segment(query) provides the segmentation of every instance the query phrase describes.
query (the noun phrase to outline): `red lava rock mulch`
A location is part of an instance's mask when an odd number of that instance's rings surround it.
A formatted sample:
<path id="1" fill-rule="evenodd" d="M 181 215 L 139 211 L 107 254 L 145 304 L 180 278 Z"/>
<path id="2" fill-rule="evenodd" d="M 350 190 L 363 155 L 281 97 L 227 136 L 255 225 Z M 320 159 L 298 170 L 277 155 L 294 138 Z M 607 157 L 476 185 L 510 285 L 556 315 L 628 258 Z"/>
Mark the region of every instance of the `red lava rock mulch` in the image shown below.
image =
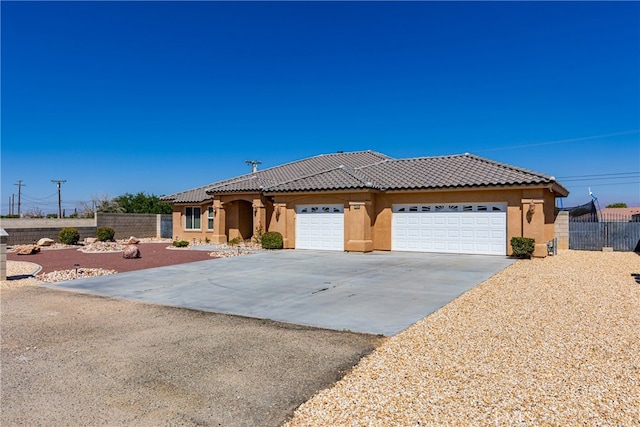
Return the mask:
<path id="1" fill-rule="evenodd" d="M 49 273 L 55 271 L 74 269 L 74 264 L 79 264 L 81 268 L 96 268 L 111 269 L 121 272 L 131 271 L 213 259 L 207 251 L 189 250 L 173 250 L 167 249 L 168 243 L 142 243 L 138 245 L 142 257 L 135 259 L 127 259 L 123 258 L 122 252 L 100 253 L 83 253 L 74 248 L 70 249 L 43 250 L 36 254 L 30 255 L 18 255 L 14 253 L 7 253 L 7 260 L 16 261 L 31 262 L 42 266 L 42 273 Z"/>

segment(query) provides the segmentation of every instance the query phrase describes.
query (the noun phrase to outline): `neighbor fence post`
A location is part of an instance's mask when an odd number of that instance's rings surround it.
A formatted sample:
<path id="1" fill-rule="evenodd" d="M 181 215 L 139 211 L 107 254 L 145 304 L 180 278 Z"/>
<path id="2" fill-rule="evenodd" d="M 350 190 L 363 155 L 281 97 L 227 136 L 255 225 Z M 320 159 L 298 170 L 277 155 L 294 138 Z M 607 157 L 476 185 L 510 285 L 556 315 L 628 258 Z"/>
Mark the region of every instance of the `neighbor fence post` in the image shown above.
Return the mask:
<path id="1" fill-rule="evenodd" d="M 6 260 L 8 233 L 4 229 L 0 229 L 0 280 L 7 280 Z"/>

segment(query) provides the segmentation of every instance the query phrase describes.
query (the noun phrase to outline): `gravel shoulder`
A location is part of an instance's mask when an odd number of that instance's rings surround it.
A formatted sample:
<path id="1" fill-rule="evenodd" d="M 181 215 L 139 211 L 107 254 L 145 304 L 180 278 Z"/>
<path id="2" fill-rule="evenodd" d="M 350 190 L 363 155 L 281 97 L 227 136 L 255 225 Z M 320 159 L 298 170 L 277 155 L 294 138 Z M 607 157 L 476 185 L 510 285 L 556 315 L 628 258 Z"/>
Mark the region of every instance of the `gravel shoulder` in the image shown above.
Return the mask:
<path id="1" fill-rule="evenodd" d="M 539 425 L 559 426 L 596 425 L 640 426 L 640 282 L 640 256 L 636 253 L 561 251 L 558 256 L 517 262 L 441 309 L 385 342 L 342 379 L 331 387 L 321 391 L 299 408 L 286 426 L 350 425 L 403 426 L 432 425 L 436 426 Z"/>

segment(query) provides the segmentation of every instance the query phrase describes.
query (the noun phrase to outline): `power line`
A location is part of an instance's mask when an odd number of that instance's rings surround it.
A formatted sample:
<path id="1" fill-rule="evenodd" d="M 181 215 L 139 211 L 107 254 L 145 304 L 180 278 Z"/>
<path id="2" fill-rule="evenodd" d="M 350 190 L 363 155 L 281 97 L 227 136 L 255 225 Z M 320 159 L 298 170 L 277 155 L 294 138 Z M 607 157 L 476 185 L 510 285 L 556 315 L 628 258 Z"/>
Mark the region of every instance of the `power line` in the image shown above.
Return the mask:
<path id="1" fill-rule="evenodd" d="M 640 181 L 634 181 L 630 182 L 619 182 L 613 183 L 595 184 L 591 185 L 591 188 L 597 188 L 603 186 L 609 186 L 616 185 L 618 186 L 625 185 L 640 184 Z M 579 185 L 574 184 L 572 187 L 578 187 Z M 582 185 L 580 185 L 580 186 L 584 186 Z"/>
<path id="2" fill-rule="evenodd" d="M 581 178 L 602 177 L 608 176 L 623 175 L 629 175 L 640 174 L 640 172 L 622 172 L 618 173 L 600 174 L 583 175 L 565 176 L 557 177 L 558 179 L 575 178 Z"/>
<path id="3" fill-rule="evenodd" d="M 633 129 L 635 130 L 624 131 L 606 134 L 584 137 L 561 140 L 538 143 L 511 146 L 494 148 L 487 149 L 481 150 L 476 150 L 476 152 L 480 152 L 495 151 L 519 148 L 533 147 L 538 146 L 559 144 L 572 142 L 583 141 L 594 139 L 625 135 L 637 133 L 640 133 L 640 129 Z"/>
<path id="4" fill-rule="evenodd" d="M 614 176 L 610 177 L 588 178 L 565 179 L 561 180 L 564 182 L 569 182 L 592 181 L 611 180 L 626 179 L 630 179 L 640 177 L 640 173 L 635 175 L 627 176 Z"/>

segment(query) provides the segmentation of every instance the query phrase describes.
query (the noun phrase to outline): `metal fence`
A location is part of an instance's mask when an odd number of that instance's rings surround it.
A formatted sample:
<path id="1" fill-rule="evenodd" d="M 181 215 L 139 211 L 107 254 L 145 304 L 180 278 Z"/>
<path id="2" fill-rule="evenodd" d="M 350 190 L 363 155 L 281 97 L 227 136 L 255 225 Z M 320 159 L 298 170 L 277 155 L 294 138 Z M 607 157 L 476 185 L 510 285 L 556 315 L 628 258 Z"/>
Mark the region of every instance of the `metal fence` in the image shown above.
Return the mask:
<path id="1" fill-rule="evenodd" d="M 579 250 L 590 250 L 599 251 L 606 247 L 611 247 L 615 251 L 633 251 L 640 252 L 640 222 L 635 222 L 623 219 L 618 221 L 594 222 L 587 222 L 570 220 L 569 225 L 569 248 Z"/>
<path id="2" fill-rule="evenodd" d="M 162 214 L 161 217 L 161 226 L 160 237 L 163 238 L 172 238 L 173 234 L 173 226 L 172 215 L 170 214 Z"/>

